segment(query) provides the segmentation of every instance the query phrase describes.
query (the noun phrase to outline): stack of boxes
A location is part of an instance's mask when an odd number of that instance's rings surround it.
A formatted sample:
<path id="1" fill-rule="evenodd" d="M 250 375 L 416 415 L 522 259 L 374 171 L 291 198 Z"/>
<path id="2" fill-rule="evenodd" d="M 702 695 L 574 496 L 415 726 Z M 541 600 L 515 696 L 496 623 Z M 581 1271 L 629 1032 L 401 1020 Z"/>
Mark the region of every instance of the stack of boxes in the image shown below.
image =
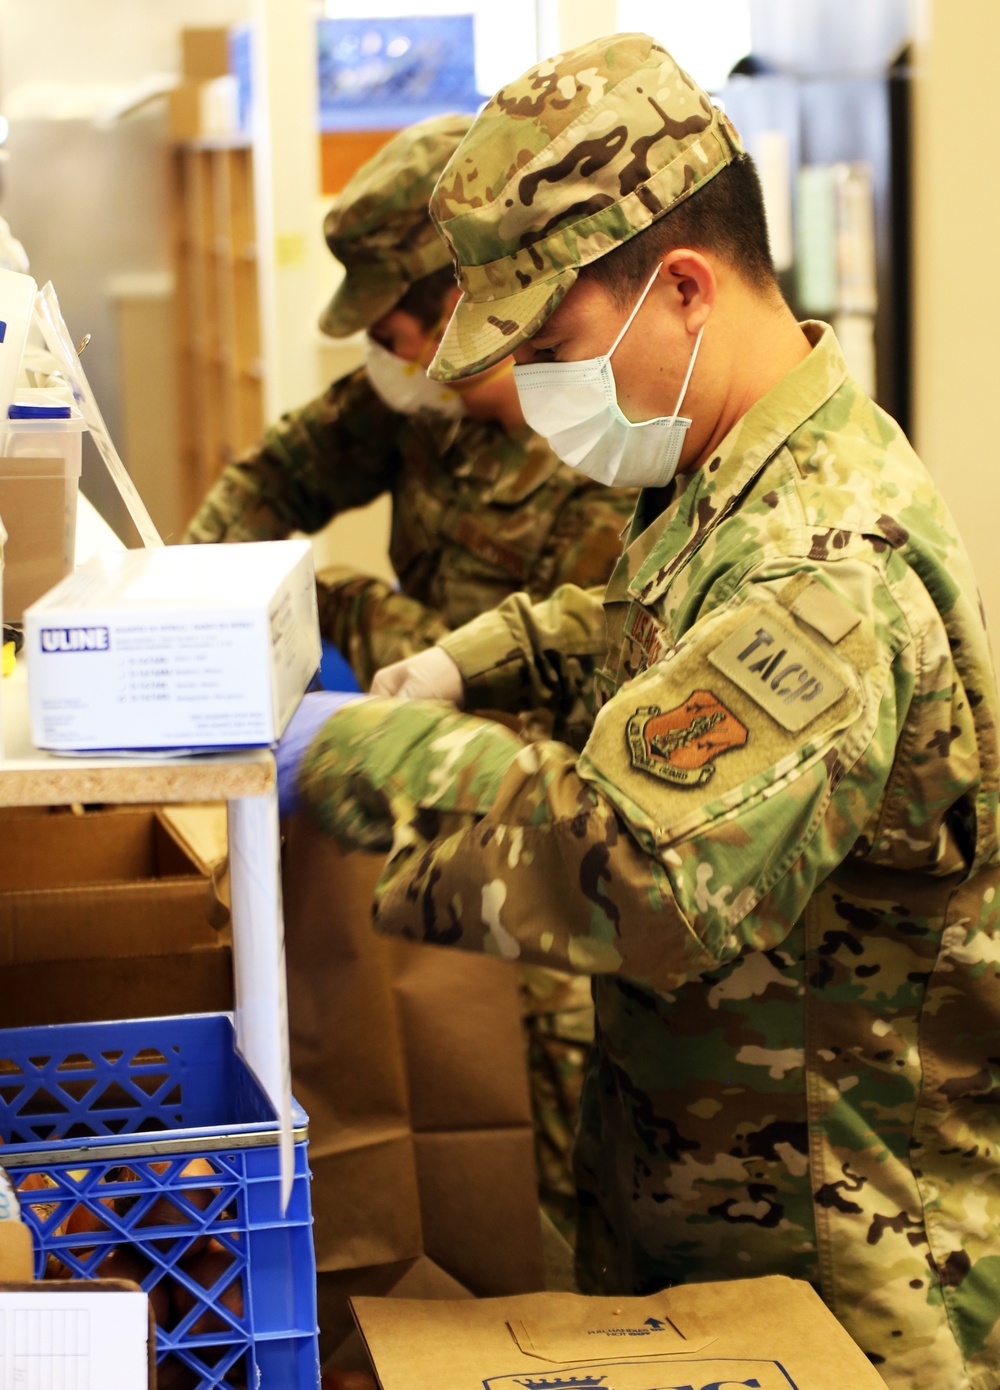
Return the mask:
<path id="1" fill-rule="evenodd" d="M 163 807 L 26 806 L 0 809 L 0 970 L 4 986 L 0 1033 L 0 1196 L 0 1319 L 0 1383 L 134 1390 L 140 1379 L 163 1390 L 245 1390 L 261 1384 L 319 1390 L 315 1274 L 304 1113 L 293 1105 L 286 1148 L 275 1106 L 235 1047 L 232 953 L 226 913 L 214 895 L 210 869 Z M 74 570 L 73 525 L 83 423 L 67 391 L 15 387 L 24 343 L 7 318 L 7 397 L 0 390 L 0 512 L 10 534 L 7 602 L 24 627 L 25 648 L 9 690 L 12 717 L 30 699 L 37 708 L 35 748 L 130 750 L 148 747 L 262 745 L 275 742 L 320 661 L 314 573 L 309 542 L 107 551 Z M 139 1360 L 129 1376 L 123 1372 L 124 1314 L 110 1316 L 108 1364 L 99 1360 L 94 1314 L 86 1337 L 71 1335 L 87 1297 L 120 1293 L 138 1313 Z M 18 801 L 35 761 L 8 750 L 8 783 L 0 763 L 0 802 Z M 67 726 L 66 715 L 81 711 L 96 679 L 93 709 L 107 719 L 102 732 Z M 69 760 L 55 775 L 66 802 L 84 789 Z M 35 282 L 15 275 L 9 285 L 30 315 Z M 43 726 L 52 716 L 62 733 L 48 736 Z"/>
<path id="2" fill-rule="evenodd" d="M 181 81 L 171 94 L 169 112 L 169 135 L 174 142 L 181 143 L 202 139 L 233 139 L 248 136 L 250 123 L 250 28 L 245 25 L 228 28 L 192 28 L 181 30 Z"/>

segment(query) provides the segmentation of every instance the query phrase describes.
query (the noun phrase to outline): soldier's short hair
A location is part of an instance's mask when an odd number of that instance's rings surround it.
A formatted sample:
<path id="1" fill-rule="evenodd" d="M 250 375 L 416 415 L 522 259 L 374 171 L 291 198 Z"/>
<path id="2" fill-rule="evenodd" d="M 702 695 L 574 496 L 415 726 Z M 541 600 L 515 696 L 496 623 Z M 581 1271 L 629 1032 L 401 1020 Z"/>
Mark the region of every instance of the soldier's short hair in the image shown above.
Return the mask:
<path id="1" fill-rule="evenodd" d="M 732 266 L 746 283 L 762 294 L 780 294 L 769 245 L 763 193 L 756 167 L 749 155 L 741 154 L 717 173 L 712 180 L 644 230 L 581 269 L 580 276 L 594 281 L 606 289 L 620 307 L 629 307 L 649 277 L 656 261 L 669 251 L 681 247 L 714 253 Z"/>
<path id="2" fill-rule="evenodd" d="M 431 330 L 437 327 L 441 320 L 448 292 L 457 288 L 453 267 L 449 264 L 424 277 L 410 285 L 403 296 L 394 307 L 407 313 L 417 320 L 424 330 Z"/>

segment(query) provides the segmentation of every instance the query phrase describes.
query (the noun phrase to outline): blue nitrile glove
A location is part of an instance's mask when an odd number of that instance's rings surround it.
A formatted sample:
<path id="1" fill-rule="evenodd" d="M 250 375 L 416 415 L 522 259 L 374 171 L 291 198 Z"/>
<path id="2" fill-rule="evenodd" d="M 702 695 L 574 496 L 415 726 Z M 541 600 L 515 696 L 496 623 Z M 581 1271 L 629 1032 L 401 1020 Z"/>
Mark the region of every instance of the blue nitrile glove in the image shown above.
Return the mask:
<path id="1" fill-rule="evenodd" d="M 318 674 L 320 690 L 336 692 L 360 692 L 360 687 L 352 668 L 337 647 L 324 638 L 321 644 L 321 662 Z"/>
<path id="2" fill-rule="evenodd" d="M 298 777 L 301 761 L 323 724 L 345 705 L 366 697 L 350 692 L 316 691 L 305 695 L 288 724 L 275 750 L 279 804 L 279 815 L 283 817 L 300 811 L 302 807 L 298 789 Z"/>

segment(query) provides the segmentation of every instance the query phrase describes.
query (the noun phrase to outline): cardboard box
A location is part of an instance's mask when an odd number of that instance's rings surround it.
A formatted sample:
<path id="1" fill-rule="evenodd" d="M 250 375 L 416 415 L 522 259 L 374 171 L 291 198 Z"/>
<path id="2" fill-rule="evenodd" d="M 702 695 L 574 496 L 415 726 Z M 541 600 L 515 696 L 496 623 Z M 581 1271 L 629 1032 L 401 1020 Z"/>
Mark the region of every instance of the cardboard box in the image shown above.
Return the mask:
<path id="1" fill-rule="evenodd" d="M 58 751 L 197 750 L 267 745 L 276 742 L 319 666 L 320 646 L 312 546 L 308 540 L 186 546 L 97 554 L 25 611 L 25 637 L 32 735 L 37 747 Z"/>
<path id="2" fill-rule="evenodd" d="M 33 1279 L 34 1256 L 31 1229 L 21 1220 L 0 1220 L 0 1283 L 26 1283 Z"/>
<path id="3" fill-rule="evenodd" d="M 10 410 L 18 414 L 0 424 L 0 510 L 9 538 L 6 565 L 5 611 L 8 621 L 20 622 L 24 610 L 68 573 L 74 566 L 77 503 L 85 423 L 76 408 L 57 391 L 22 388 Z"/>
<path id="4" fill-rule="evenodd" d="M 201 139 L 236 139 L 247 133 L 241 111 L 241 92 L 236 75 L 229 74 L 209 80 L 185 80 L 170 91 L 168 107 L 168 135 L 173 142 L 181 143 Z"/>
<path id="5" fill-rule="evenodd" d="M 229 41 L 229 29 L 225 27 L 190 27 L 181 30 L 182 73 L 185 77 L 202 81 L 209 80 L 229 74 L 230 69 Z"/>
<path id="6" fill-rule="evenodd" d="M 185 852 L 156 811 L 149 808 L 80 814 L 22 810 L 0 812 L 0 835 L 6 851 L 0 860 L 0 973 L 4 982 L 3 1027 L 15 1027 L 232 1009 L 233 994 L 230 936 L 211 926 L 212 884 Z"/>
<path id="7" fill-rule="evenodd" d="M 9 460 L 0 458 L 0 515 L 6 516 L 9 529 L 5 601 L 7 618 L 11 622 L 20 622 L 24 608 L 58 582 L 66 572 L 64 560 L 64 510 L 65 476 L 58 460 L 44 458 Z"/>
<path id="8" fill-rule="evenodd" d="M 471 953 L 383 938 L 371 926 L 372 891 L 383 862 L 379 856 L 340 853 L 332 839 L 301 816 L 284 822 L 283 887 L 293 1091 L 310 1116 L 310 1160 L 317 1268 L 321 1356 L 348 1365 L 345 1343 L 355 1336 L 347 1297 L 368 1292 L 422 1298 L 496 1295 L 541 1288 L 544 1278 L 531 1113 L 515 971 L 508 963 Z"/>
<path id="9" fill-rule="evenodd" d="M 807 1283 L 774 1276 L 752 1280 L 683 1285 L 646 1298 L 594 1298 L 556 1293 L 473 1301 L 397 1301 L 359 1297 L 352 1299 L 353 1312 L 383 1390 L 551 1390 L 655 1390 L 728 1390 L 740 1386 L 777 1390 L 885 1390 L 885 1382 Z"/>
<path id="10" fill-rule="evenodd" d="M 167 120 L 169 140 L 180 143 L 198 139 L 203 134 L 202 123 L 202 93 L 203 83 L 189 79 L 183 81 L 169 92 Z"/>

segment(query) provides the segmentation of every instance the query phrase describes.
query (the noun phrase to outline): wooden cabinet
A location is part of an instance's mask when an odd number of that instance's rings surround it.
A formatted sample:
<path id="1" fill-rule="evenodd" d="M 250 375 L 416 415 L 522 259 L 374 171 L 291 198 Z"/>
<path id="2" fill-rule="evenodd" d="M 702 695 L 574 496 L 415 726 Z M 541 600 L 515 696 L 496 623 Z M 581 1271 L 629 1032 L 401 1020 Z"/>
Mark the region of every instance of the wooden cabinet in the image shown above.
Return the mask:
<path id="1" fill-rule="evenodd" d="M 248 142 L 204 140 L 175 146 L 172 155 L 178 370 L 181 485 L 186 515 L 191 515 L 223 467 L 255 442 L 264 428 L 263 384 L 254 203 L 252 150 Z"/>

